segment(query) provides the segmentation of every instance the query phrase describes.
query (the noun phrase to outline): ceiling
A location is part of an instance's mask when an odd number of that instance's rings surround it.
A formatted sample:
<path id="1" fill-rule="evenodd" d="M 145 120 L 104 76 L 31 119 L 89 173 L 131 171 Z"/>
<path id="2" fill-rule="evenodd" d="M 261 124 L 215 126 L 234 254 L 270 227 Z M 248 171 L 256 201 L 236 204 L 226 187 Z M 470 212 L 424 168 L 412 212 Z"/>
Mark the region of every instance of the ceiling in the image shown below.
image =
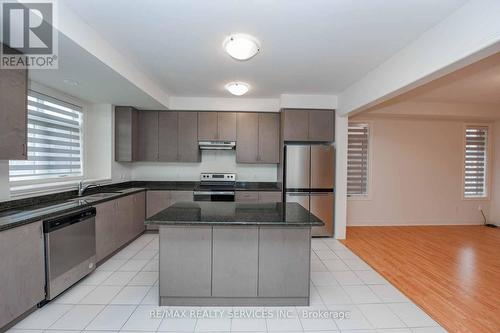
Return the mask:
<path id="1" fill-rule="evenodd" d="M 490 105 L 496 105 L 500 106 L 500 52 L 494 55 L 452 73 L 440 79 L 434 81 L 418 89 L 409 95 L 409 99 L 422 102 L 461 103 L 479 104 Z"/>
<path id="2" fill-rule="evenodd" d="M 59 66 L 57 70 L 40 70 L 30 69 L 29 72 L 30 79 L 49 87 L 60 91 L 88 102 L 97 103 L 108 103 L 116 105 L 126 105 L 135 106 L 142 109 L 166 109 L 162 105 L 89 53 L 83 49 L 70 39 L 61 33 L 59 33 L 59 48 L 58 52 L 59 60 Z M 78 86 L 75 86 L 65 83 L 66 80 L 77 82 Z"/>
<path id="3" fill-rule="evenodd" d="M 69 7 L 104 38 L 172 96 L 230 97 L 223 87 L 228 81 L 239 80 L 248 82 L 253 88 L 245 97 L 262 98 L 277 97 L 281 94 L 335 94 L 341 92 L 461 6 L 466 0 L 309 0 L 305 1 L 285 0 L 213 0 L 209 1 L 191 0 L 177 1 L 155 0 L 64 0 Z M 58 74 L 33 74 L 45 77 L 48 81 L 66 76 L 81 82 L 89 82 L 89 86 L 80 85 L 76 90 L 83 89 L 89 100 L 106 98 L 111 95 L 122 104 L 134 97 L 121 87 L 113 85 L 112 74 L 100 64 L 92 63 L 92 59 L 78 59 L 78 51 L 68 48 L 69 59 Z M 261 40 L 262 52 L 248 62 L 237 62 L 224 53 L 222 43 L 226 35 L 240 32 L 251 34 Z M 98 71 L 91 69 L 95 65 Z"/>

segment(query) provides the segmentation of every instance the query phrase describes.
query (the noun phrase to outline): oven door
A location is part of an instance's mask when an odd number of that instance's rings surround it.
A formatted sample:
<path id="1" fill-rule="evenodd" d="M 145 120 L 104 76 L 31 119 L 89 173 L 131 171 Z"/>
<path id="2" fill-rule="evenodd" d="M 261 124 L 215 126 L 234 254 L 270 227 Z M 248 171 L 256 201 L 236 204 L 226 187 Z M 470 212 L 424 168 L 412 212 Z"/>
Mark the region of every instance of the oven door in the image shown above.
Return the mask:
<path id="1" fill-rule="evenodd" d="M 229 202 L 234 202 L 235 200 L 235 192 L 233 191 L 194 191 L 193 193 L 194 201 L 208 201 Z"/>

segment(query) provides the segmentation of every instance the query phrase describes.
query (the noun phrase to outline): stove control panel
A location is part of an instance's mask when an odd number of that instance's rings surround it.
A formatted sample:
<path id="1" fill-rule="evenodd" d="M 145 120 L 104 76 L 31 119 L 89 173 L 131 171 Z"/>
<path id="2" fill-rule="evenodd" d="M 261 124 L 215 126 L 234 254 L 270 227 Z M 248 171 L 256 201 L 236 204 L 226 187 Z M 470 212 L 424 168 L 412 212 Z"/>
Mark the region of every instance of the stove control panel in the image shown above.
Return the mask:
<path id="1" fill-rule="evenodd" d="M 236 174 L 234 173 L 201 173 L 200 178 L 202 182 L 207 181 L 211 181 L 230 182 L 235 182 L 236 180 Z"/>

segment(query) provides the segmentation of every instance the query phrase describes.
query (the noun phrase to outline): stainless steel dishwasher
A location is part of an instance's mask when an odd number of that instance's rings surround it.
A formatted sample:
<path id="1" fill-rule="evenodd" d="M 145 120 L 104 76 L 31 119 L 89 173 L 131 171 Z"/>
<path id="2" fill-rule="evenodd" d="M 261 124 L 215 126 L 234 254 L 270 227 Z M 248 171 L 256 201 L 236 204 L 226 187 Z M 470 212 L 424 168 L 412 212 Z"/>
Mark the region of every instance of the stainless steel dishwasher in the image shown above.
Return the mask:
<path id="1" fill-rule="evenodd" d="M 70 213 L 47 220 L 43 222 L 45 245 L 46 281 L 46 299 L 51 300 L 84 277 L 95 269 L 96 259 L 95 224 L 96 209 L 94 207 Z"/>

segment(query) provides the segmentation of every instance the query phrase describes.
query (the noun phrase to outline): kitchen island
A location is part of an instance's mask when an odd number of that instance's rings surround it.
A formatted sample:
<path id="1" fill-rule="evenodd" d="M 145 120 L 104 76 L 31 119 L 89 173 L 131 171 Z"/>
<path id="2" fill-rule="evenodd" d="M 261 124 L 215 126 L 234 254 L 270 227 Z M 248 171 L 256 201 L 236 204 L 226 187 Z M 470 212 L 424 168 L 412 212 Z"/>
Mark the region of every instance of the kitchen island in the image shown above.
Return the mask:
<path id="1" fill-rule="evenodd" d="M 147 219 L 146 224 L 158 225 L 160 245 L 159 274 L 160 305 L 195 306 L 299 306 L 309 305 L 311 238 L 311 227 L 322 226 L 323 222 L 297 203 L 245 203 L 223 202 L 190 202 L 175 204 Z"/>

